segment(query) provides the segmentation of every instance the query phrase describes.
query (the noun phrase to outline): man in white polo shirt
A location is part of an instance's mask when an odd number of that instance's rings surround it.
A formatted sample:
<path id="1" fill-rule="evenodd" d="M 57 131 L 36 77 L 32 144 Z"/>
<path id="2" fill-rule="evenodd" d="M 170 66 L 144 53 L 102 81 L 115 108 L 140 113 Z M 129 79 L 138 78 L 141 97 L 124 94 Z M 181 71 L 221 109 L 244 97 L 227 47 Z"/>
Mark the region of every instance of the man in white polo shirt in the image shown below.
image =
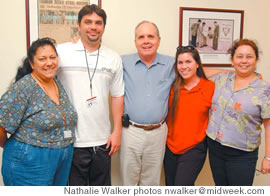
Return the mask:
<path id="1" fill-rule="evenodd" d="M 95 5 L 86 5 L 80 11 L 78 17 L 78 28 L 81 38 L 76 44 L 70 43 L 66 43 L 58 45 L 57 49 L 59 56 L 59 70 L 58 75 L 78 113 L 78 124 L 75 132 L 76 140 L 74 144 L 74 152 L 69 181 L 69 185 L 82 186 L 84 185 L 89 186 L 105 186 L 111 185 L 111 178 L 110 174 L 111 168 L 111 156 L 119 150 L 121 141 L 121 132 L 122 128 L 121 121 L 121 117 L 123 114 L 123 99 L 124 91 L 122 62 L 120 56 L 110 49 L 104 46 L 101 42 L 102 37 L 106 23 L 106 14 L 104 10 Z M 112 134 L 109 114 L 109 93 L 111 96 L 111 100 L 113 123 L 113 129 Z"/>

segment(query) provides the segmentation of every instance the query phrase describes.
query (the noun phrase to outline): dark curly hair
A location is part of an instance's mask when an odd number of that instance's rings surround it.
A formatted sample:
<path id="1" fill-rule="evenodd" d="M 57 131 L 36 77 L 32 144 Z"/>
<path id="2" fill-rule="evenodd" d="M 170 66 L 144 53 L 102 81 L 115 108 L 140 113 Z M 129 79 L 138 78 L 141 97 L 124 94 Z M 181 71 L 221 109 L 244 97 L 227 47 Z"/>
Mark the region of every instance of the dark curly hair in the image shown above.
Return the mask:
<path id="1" fill-rule="evenodd" d="M 26 75 L 33 72 L 31 71 L 33 71 L 31 67 L 30 62 L 33 63 L 34 56 L 36 55 L 37 50 L 41 47 L 48 45 L 53 46 L 51 47 L 55 50 L 57 57 L 58 55 L 55 46 L 56 43 L 55 40 L 47 37 L 43 38 L 41 38 L 33 42 L 32 43 L 30 47 L 28 49 L 27 56 L 28 57 L 24 58 L 22 65 L 17 69 L 17 72 L 15 78 L 15 83 Z"/>

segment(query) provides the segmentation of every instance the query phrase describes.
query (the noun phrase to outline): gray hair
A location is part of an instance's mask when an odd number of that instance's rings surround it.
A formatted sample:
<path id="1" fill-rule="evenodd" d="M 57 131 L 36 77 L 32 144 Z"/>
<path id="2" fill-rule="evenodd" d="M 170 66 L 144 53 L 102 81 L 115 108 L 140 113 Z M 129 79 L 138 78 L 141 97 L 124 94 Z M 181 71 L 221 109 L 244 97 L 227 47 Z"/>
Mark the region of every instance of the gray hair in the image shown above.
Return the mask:
<path id="1" fill-rule="evenodd" d="M 156 24 L 152 22 L 148 21 L 145 20 L 145 21 L 140 22 L 135 28 L 135 39 L 136 37 L 136 33 L 139 26 L 145 23 L 147 23 L 151 24 L 155 27 L 157 34 L 158 37 L 160 37 L 159 29 L 158 28 Z"/>

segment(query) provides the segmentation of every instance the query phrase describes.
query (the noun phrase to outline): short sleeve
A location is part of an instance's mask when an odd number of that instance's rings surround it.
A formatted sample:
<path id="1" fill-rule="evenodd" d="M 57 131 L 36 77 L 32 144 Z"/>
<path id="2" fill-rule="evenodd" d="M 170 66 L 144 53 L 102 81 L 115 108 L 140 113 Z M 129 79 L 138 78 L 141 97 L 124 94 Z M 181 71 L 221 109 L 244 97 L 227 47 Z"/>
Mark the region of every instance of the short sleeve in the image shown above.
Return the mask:
<path id="1" fill-rule="evenodd" d="M 170 58 L 170 61 L 168 65 L 170 66 L 169 71 L 169 77 L 171 80 L 173 84 L 174 79 L 175 81 L 175 76 L 174 63 L 174 59 L 172 58 Z"/>
<path id="2" fill-rule="evenodd" d="M 19 80 L 18 82 L 12 85 L 7 92 L 2 95 L 0 102 L 0 126 L 2 127 L 8 132 L 12 134 L 17 130 L 23 119 L 24 113 L 27 107 L 27 102 L 28 104 L 27 97 L 27 93 L 25 89 L 22 85 L 18 84 L 16 84 L 20 82 Z"/>
<path id="3" fill-rule="evenodd" d="M 115 68 L 116 66 L 115 73 L 110 89 L 111 96 L 115 97 L 119 97 L 124 95 L 124 90 L 123 73 L 123 66 L 122 61 L 120 57 L 120 56 L 116 58 L 114 64 L 115 62 Z"/>
<path id="4" fill-rule="evenodd" d="M 212 102 L 212 98 L 214 94 L 215 90 L 215 83 L 212 81 L 208 81 L 208 90 L 209 96 L 210 106 L 211 108 Z"/>
<path id="5" fill-rule="evenodd" d="M 263 91 L 263 95 L 265 95 L 265 98 L 264 98 L 261 110 L 261 117 L 264 119 L 270 118 L 270 85 L 268 85 L 266 89 Z"/>
<path id="6" fill-rule="evenodd" d="M 200 93 L 201 96 L 200 97 L 201 100 L 204 100 L 204 104 L 206 104 L 206 106 L 210 108 L 212 103 L 212 98 L 214 94 L 215 88 L 215 83 L 210 80 L 206 80 L 201 78 L 202 81 L 203 79 L 203 83 L 201 84 Z"/>
<path id="7" fill-rule="evenodd" d="M 215 83 L 214 82 L 210 80 L 209 82 L 208 80 L 208 90 L 211 96 L 212 97 L 214 93 L 215 89 Z"/>

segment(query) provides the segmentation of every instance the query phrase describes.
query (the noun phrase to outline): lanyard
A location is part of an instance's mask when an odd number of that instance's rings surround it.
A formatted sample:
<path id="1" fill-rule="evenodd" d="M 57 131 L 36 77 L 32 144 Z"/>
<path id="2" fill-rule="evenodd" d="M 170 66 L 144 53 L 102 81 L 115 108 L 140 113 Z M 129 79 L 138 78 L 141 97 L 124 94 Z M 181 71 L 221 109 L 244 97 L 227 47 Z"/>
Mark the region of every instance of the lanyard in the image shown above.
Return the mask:
<path id="1" fill-rule="evenodd" d="M 94 70 L 92 75 L 91 77 L 88 64 L 88 60 L 86 51 L 85 47 L 84 49 L 86 62 L 88 73 L 90 84 L 90 93 L 91 97 L 93 96 L 92 93 L 92 81 L 94 77 L 96 70 L 99 58 L 99 51 L 100 47 L 99 46 L 98 50 L 96 62 Z"/>

